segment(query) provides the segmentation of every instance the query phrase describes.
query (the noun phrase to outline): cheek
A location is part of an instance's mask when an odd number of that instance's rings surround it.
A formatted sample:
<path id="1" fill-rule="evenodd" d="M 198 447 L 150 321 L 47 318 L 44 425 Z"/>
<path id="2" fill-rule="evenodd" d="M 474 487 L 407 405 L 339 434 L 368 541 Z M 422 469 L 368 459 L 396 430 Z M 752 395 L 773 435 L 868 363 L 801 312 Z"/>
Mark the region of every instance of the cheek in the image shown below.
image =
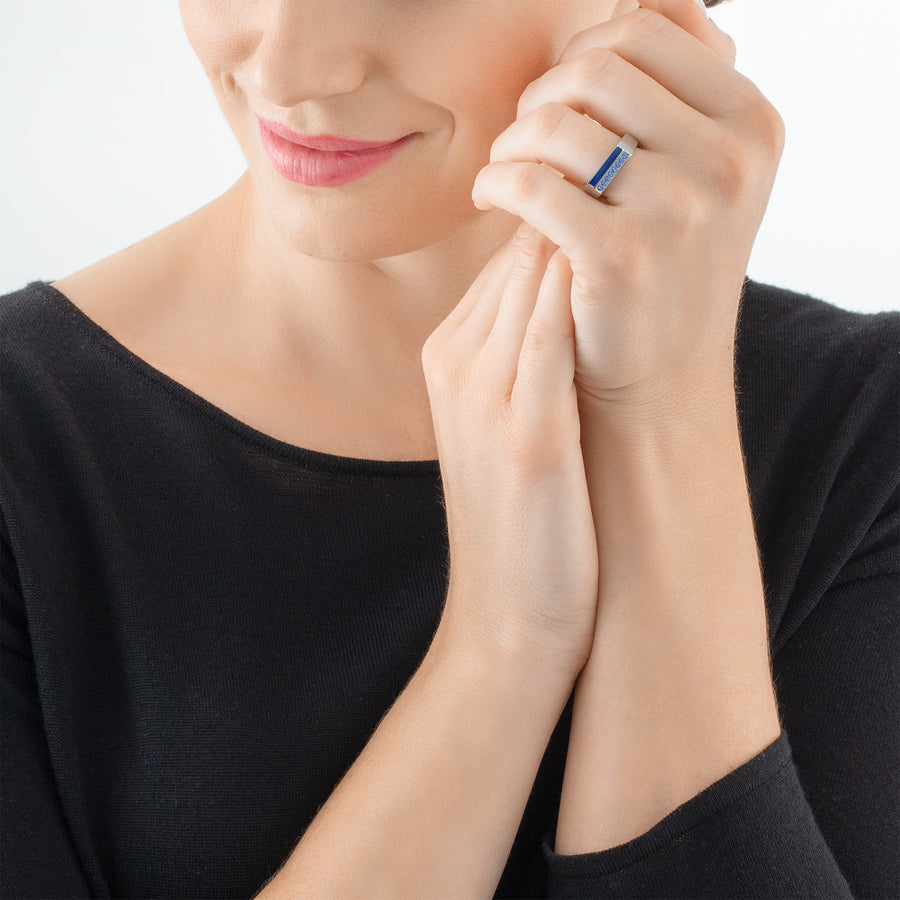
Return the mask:
<path id="1" fill-rule="evenodd" d="M 436 0 L 402 7 L 403 13 L 383 35 L 390 57 L 388 67 L 409 93 L 450 112 L 457 120 L 456 126 L 479 124 L 487 131 L 504 122 L 503 128 L 514 119 L 516 103 L 526 85 L 552 66 L 561 51 L 570 15 L 563 10 L 575 0 Z"/>
<path id="2" fill-rule="evenodd" d="M 463 132 L 477 141 L 487 163 L 487 156 L 493 140 L 516 119 L 518 100 L 527 85 L 542 75 L 554 63 L 545 35 L 519 32 L 489 43 L 482 36 L 480 45 L 475 52 L 457 58 L 467 60 L 461 69 L 470 71 L 471 77 L 460 77 L 460 65 L 455 66 L 447 82 L 447 107 L 454 113 L 457 133 Z"/>
<path id="3" fill-rule="evenodd" d="M 185 33 L 192 48 L 210 80 L 216 78 L 223 72 L 231 72 L 244 59 L 251 54 L 258 37 L 255 29 L 247 14 L 247 7 L 253 5 L 237 0 L 179 0 L 179 9 Z"/>

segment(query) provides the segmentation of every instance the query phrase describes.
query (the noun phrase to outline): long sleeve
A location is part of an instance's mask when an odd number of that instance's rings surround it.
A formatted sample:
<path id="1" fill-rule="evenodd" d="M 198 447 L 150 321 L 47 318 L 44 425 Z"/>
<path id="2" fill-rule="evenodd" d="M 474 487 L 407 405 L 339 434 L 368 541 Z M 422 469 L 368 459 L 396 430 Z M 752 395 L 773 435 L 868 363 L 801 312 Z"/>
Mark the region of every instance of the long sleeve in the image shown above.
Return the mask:
<path id="1" fill-rule="evenodd" d="M 251 897 L 281 865 L 421 663 L 435 632 L 445 600 L 449 547 L 439 462 L 352 459 L 284 443 L 248 426 L 137 357 L 48 284 L 39 282 L 1 299 L 0 502 L 9 534 L 3 531 L 0 861 L 3 897 Z M 789 291 L 748 282 L 738 353 L 743 376 L 740 411 L 766 586 L 773 660 L 785 734 L 781 740 L 629 844 L 600 854 L 546 859 L 540 844 L 557 820 L 571 713 L 563 714 L 552 737 L 496 896 L 697 897 L 760 899 L 759 884 L 816 884 L 806 896 L 827 897 L 832 886 L 857 898 L 898 897 L 897 497 L 890 494 L 898 479 L 897 410 L 900 315 L 858 315 Z"/>
<path id="2" fill-rule="evenodd" d="M 0 589 L 2 593 L 2 620 L 0 670 L 2 689 L 0 740 L 2 747 L 2 781 L 0 785 L 0 822 L 3 826 L 0 847 L 0 891 L 3 897 L 18 898 L 87 897 L 91 894 L 66 822 L 56 785 L 43 724 L 34 662 L 31 651 L 19 578 L 3 524 L 0 566 Z"/>
<path id="3" fill-rule="evenodd" d="M 813 609 L 773 657 L 773 669 L 783 728 L 781 736 L 761 753 L 679 807 L 643 835 L 602 852 L 564 856 L 553 853 L 554 834 L 546 835 L 543 848 L 548 867 L 549 897 L 662 898 L 892 898 L 900 896 L 900 656 L 900 581 L 898 493 L 896 489 L 858 548 Z"/>

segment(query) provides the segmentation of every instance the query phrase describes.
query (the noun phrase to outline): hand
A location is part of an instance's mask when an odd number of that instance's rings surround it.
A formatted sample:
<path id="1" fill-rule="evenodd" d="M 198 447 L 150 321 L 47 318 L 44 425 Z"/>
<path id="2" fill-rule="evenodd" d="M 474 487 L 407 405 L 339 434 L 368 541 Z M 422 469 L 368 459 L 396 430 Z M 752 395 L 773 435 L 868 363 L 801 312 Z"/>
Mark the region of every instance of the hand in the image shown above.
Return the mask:
<path id="1" fill-rule="evenodd" d="M 478 174 L 472 195 L 478 209 L 502 208 L 526 220 L 560 247 L 572 264 L 571 302 L 576 331 L 576 384 L 579 396 L 607 409 L 665 409 L 692 397 L 717 396 L 733 385 L 733 331 L 747 263 L 771 190 L 784 142 L 782 118 L 754 85 L 733 69 L 734 45 L 691 0 L 647 0 L 639 10 L 632 0 L 617 7 L 631 10 L 573 36 L 556 66 L 527 86 L 519 101 L 517 119 L 493 143 L 490 164 Z M 638 148 L 600 200 L 581 190 L 626 131 L 638 139 Z"/>
<path id="2" fill-rule="evenodd" d="M 574 325 L 568 300 L 572 273 L 566 258 L 544 237 L 523 222 L 516 234 L 494 254 L 455 309 L 428 338 L 421 352 L 441 469 L 449 531 L 450 563 L 448 596 L 439 631 L 452 633 L 454 640 L 479 643 L 493 654 L 510 656 L 530 667 L 546 665 L 574 680 L 589 655 L 595 621 L 598 580 L 597 546 L 580 444 L 580 424 L 574 380 Z"/>

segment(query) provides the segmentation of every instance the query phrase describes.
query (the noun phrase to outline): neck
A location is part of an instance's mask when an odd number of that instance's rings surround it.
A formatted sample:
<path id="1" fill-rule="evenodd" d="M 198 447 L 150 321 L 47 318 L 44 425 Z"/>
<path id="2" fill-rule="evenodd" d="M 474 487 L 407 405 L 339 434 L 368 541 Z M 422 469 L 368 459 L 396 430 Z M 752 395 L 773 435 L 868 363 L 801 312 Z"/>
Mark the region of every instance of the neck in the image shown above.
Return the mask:
<path id="1" fill-rule="evenodd" d="M 304 346 L 304 358 L 319 356 L 323 364 L 345 363 L 361 373 L 377 374 L 398 384 L 420 370 L 420 354 L 425 340 L 458 303 L 491 256 L 513 233 L 520 220 L 501 209 L 479 214 L 439 242 L 414 251 L 375 259 L 326 259 L 304 253 L 287 243 L 263 208 L 248 171 L 221 199 L 222 209 L 216 216 L 217 227 L 225 230 L 216 246 L 229 249 L 233 268 L 229 281 L 235 292 L 234 303 L 236 315 L 247 322 L 248 333 L 266 332 L 270 341 Z"/>

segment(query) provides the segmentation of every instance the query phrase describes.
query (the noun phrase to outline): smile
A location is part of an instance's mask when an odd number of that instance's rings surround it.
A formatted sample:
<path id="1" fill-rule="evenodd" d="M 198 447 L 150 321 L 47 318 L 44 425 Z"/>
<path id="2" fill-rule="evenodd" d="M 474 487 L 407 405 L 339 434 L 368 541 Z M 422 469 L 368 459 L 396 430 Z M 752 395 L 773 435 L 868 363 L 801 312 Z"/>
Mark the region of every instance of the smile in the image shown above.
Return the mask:
<path id="1" fill-rule="evenodd" d="M 259 119 L 259 130 L 263 147 L 274 168 L 284 177 L 293 182 L 314 186 L 332 187 L 341 185 L 365 176 L 394 157 L 416 134 L 410 134 L 390 143 L 382 144 L 330 137 L 305 138 L 275 123 L 270 127 L 265 120 Z M 319 149 L 288 139 L 287 134 L 319 144 Z"/>

